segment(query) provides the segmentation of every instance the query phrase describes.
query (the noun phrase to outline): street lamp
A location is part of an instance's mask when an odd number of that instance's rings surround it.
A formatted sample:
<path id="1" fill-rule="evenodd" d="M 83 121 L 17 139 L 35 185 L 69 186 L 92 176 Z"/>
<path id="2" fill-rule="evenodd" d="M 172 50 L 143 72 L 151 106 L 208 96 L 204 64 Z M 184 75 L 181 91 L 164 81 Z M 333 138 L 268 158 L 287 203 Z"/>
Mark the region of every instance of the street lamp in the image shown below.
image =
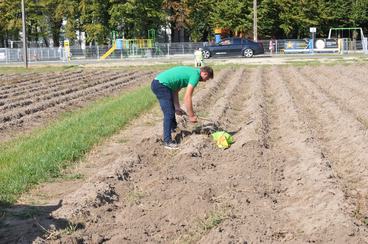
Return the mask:
<path id="1" fill-rule="evenodd" d="M 26 20 L 25 9 L 24 0 L 21 1 L 22 15 L 22 22 L 23 40 L 23 58 L 25 62 L 25 67 L 28 68 L 28 63 L 27 46 L 27 42 L 26 25 Z"/>

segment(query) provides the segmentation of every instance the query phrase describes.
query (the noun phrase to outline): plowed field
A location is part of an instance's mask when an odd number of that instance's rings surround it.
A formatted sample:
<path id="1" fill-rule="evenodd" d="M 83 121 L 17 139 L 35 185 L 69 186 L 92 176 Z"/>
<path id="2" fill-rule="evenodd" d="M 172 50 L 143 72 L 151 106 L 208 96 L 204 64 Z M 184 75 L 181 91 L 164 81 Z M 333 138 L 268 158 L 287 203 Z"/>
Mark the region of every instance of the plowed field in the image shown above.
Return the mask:
<path id="1" fill-rule="evenodd" d="M 327 66 L 276 66 L 227 68 L 216 73 L 214 79 L 200 85 L 194 96 L 195 112 L 211 121 L 218 122 L 221 128 L 233 134 L 235 141 L 228 150 L 219 149 L 208 135 L 192 133 L 191 128 L 181 128 L 176 135 L 181 149 L 177 151 L 165 150 L 161 144 L 161 113 L 157 107 L 89 154 L 76 172 L 86 175 L 84 179 L 51 183 L 41 186 L 22 200 L 24 205 L 36 200 L 46 203 L 39 206 L 42 211 L 38 218 L 16 222 L 0 234 L 6 241 L 35 241 L 39 243 L 368 243 L 368 65 L 363 64 Z M 3 127 L 17 124 L 30 111 L 22 106 L 33 98 L 48 96 L 41 90 L 46 88 L 35 80 L 24 79 L 22 87 L 10 84 L 0 90 Z M 60 87 L 65 86 L 66 92 L 55 89 L 54 95 L 46 101 L 42 99 L 35 108 L 57 106 L 67 94 L 70 84 L 54 79 L 46 89 L 53 90 L 51 84 L 57 83 Z M 78 93 L 94 96 L 99 90 L 75 79 L 76 87 L 87 87 Z M 139 75 L 132 74 L 116 79 L 122 84 L 126 81 L 134 82 L 145 78 L 146 72 Z M 32 87 L 36 91 L 25 92 L 25 87 Z M 148 83 L 153 76 L 145 79 Z M 107 86 L 103 83 L 95 86 Z"/>
<path id="2" fill-rule="evenodd" d="M 148 80 L 152 72 L 136 71 L 125 72 L 109 71 L 88 71 L 78 70 L 63 72 L 22 74 L 4 75 L 0 75 L 0 142 L 8 139 L 19 133 L 47 123 L 50 119 L 55 118 L 63 112 L 72 110 L 98 98 L 115 93 L 132 86 L 136 86 Z"/>

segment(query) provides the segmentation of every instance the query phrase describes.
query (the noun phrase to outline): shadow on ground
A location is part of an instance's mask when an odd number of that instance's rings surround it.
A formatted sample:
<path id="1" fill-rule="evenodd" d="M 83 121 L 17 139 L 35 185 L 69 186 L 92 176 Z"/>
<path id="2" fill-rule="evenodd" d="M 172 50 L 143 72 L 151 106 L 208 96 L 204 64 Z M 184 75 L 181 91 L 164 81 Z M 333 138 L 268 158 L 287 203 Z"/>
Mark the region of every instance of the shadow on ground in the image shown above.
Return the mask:
<path id="1" fill-rule="evenodd" d="M 56 219 L 51 216 L 51 213 L 62 206 L 62 200 L 56 205 L 48 205 L 44 206 L 30 205 L 25 205 L 19 204 L 10 206 L 4 203 L 0 203 L 0 243 L 15 243 L 20 244 L 31 243 L 39 238 L 50 240 L 58 238 L 61 233 L 72 232 L 85 227 L 81 224 L 72 223 L 65 219 Z"/>

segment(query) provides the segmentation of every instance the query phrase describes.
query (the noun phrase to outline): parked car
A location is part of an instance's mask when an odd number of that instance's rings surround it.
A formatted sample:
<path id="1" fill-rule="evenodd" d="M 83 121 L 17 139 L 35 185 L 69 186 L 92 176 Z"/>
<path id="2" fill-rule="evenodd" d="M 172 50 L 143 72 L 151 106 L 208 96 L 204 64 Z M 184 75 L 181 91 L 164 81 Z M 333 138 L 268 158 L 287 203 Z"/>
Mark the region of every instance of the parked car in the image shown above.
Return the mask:
<path id="1" fill-rule="evenodd" d="M 254 55 L 263 54 L 264 52 L 263 44 L 253 41 L 247 39 L 237 38 L 227 38 L 218 43 L 203 47 L 203 57 L 206 59 L 217 56 L 243 56 L 250 59 Z"/>

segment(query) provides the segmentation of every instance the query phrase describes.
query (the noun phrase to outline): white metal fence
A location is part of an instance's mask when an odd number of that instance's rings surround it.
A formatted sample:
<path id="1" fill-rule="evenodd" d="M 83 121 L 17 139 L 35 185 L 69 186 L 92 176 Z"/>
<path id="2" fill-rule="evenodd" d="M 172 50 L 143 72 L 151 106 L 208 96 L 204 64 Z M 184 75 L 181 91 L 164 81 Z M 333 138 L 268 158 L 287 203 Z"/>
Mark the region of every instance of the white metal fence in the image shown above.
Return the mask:
<path id="1" fill-rule="evenodd" d="M 265 55 L 273 55 L 292 54 L 296 53 L 309 55 L 312 52 L 327 52 L 343 54 L 360 53 L 368 54 L 367 49 L 367 39 L 360 41 L 353 41 L 349 39 L 343 39 L 339 48 L 336 40 L 329 43 L 328 40 L 324 40 L 324 43 L 331 45 L 321 49 L 314 47 L 313 51 L 308 45 L 308 40 L 304 39 L 292 40 L 274 40 L 272 54 L 270 48 L 270 40 L 264 40 L 258 41 L 263 44 Z M 65 62 L 69 59 L 74 60 L 97 60 L 112 47 L 108 46 L 88 46 L 84 48 L 71 46 L 69 52 L 64 48 L 28 48 L 28 58 L 30 63 L 46 61 Z M 129 49 L 116 50 L 106 59 L 120 59 L 136 57 L 139 58 L 146 58 L 193 54 L 196 49 L 209 44 L 205 43 L 197 43 L 187 42 L 185 43 L 155 43 L 152 48 L 138 48 L 132 45 Z M 0 64 L 5 64 L 23 62 L 23 48 L 0 48 Z"/>

